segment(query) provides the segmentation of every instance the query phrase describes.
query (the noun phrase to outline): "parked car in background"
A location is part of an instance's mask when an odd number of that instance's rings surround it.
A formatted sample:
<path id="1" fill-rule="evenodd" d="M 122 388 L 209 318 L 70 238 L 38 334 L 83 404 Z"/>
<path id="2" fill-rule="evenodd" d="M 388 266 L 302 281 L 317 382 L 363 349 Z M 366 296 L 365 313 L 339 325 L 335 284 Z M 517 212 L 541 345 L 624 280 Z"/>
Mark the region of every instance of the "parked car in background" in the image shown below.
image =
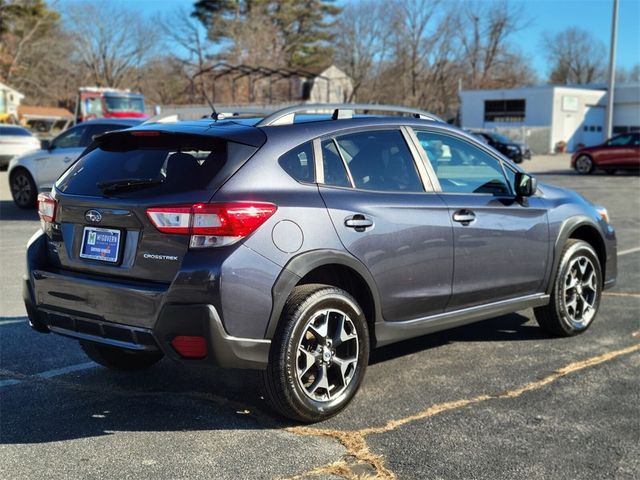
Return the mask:
<path id="1" fill-rule="evenodd" d="M 42 333 L 52 332 L 78 339 L 87 356 L 105 367 L 129 372 L 150 367 L 166 356 L 187 365 L 259 369 L 264 397 L 277 412 L 298 421 L 313 422 L 335 415 L 349 403 L 364 377 L 372 348 L 532 307 L 539 325 L 549 334 L 566 337 L 586 332 L 596 317 L 603 290 L 616 284 L 616 239 L 606 211 L 572 191 L 541 183 L 491 148 L 427 112 L 381 105 L 324 104 L 289 107 L 263 118 L 149 124 L 103 135 L 59 178 L 51 192 L 38 195 L 42 229 L 29 240 L 23 293 L 31 327 Z M 356 115 L 353 110 L 410 113 L 413 117 Z M 332 109 L 333 115 L 302 115 Z"/>
<path id="2" fill-rule="evenodd" d="M 80 155 L 91 142 L 94 137 L 109 131 L 125 129 L 140 124 L 143 120 L 133 119 L 105 119 L 84 122 L 65 131 L 50 141 L 44 140 L 35 147 L 41 149 L 12 159 L 9 164 L 8 174 L 11 193 L 15 204 L 21 208 L 30 208 L 35 206 L 38 192 L 51 189 L 57 179 Z"/>
<path id="3" fill-rule="evenodd" d="M 11 125 L 0 125 L 0 170 L 6 170 L 10 160 L 14 157 L 31 151 L 36 150 L 40 147 L 40 141 L 32 135 L 30 131 L 22 127 Z"/>
<path id="4" fill-rule="evenodd" d="M 572 155 L 571 163 L 571 167 L 581 174 L 590 174 L 596 169 L 603 169 L 606 173 L 613 174 L 617 170 L 640 170 L 640 132 L 626 133 L 615 136 L 600 145 L 580 148 Z"/>
<path id="5" fill-rule="evenodd" d="M 521 163 L 524 158 L 531 158 L 530 150 L 528 157 L 525 157 L 525 150 L 520 144 L 499 133 L 482 130 L 469 130 L 473 135 L 481 138 L 489 145 L 504 155 L 515 163 Z M 525 148 L 528 152 L 528 147 Z"/>

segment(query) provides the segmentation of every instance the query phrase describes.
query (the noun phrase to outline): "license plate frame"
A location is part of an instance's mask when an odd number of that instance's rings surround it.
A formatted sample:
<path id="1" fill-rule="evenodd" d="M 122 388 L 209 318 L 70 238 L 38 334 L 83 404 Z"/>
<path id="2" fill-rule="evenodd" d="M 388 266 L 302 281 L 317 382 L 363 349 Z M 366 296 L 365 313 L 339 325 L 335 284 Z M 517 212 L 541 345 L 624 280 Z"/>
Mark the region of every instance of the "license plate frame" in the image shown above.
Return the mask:
<path id="1" fill-rule="evenodd" d="M 120 249 L 122 237 L 122 230 L 116 229 L 88 226 L 83 227 L 82 241 L 80 247 L 80 258 L 112 264 L 118 264 L 120 257 Z M 109 239 L 108 241 L 100 241 L 97 234 L 106 234 L 117 237 L 115 243 Z M 95 249 L 93 254 L 90 248 L 92 247 L 103 250 L 108 247 L 107 252 L 98 252 Z M 94 241 L 88 244 L 89 239 Z M 93 233 L 93 239 L 90 237 Z M 96 242 L 99 245 L 96 247 Z M 107 255 L 102 254 L 107 253 Z"/>

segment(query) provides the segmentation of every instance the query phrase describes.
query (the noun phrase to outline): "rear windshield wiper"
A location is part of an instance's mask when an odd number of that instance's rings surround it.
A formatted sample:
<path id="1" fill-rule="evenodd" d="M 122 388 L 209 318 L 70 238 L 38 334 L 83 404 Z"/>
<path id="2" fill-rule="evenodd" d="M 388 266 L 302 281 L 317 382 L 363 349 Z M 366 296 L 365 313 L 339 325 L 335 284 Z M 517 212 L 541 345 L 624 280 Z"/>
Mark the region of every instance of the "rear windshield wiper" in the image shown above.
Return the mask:
<path id="1" fill-rule="evenodd" d="M 126 190 L 162 184 L 164 179 L 152 178 L 132 178 L 130 179 L 122 179 L 105 182 L 99 182 L 95 185 L 105 193 L 114 192 L 120 190 Z"/>

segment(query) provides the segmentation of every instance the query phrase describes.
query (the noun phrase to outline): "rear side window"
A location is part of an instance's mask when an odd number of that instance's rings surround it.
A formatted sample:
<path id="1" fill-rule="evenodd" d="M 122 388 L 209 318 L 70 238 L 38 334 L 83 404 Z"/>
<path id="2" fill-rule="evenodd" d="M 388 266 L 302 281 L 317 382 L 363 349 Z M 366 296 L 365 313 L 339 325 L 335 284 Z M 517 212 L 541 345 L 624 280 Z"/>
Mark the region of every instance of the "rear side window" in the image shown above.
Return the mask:
<path id="1" fill-rule="evenodd" d="M 376 131 L 361 132 L 337 137 L 336 141 L 340 154 L 346 163 L 356 188 L 367 190 L 398 192 L 423 192 L 424 190 L 411 153 L 400 131 L 396 130 L 382 130 Z"/>
<path id="2" fill-rule="evenodd" d="M 333 139 L 322 141 L 321 147 L 323 163 L 324 179 L 324 183 L 327 185 L 345 187 L 350 187 L 351 185 L 343 160 L 338 152 L 337 147 Z"/>
<path id="3" fill-rule="evenodd" d="M 0 126 L 0 135 L 5 136 L 32 136 L 31 132 L 26 129 L 18 127 L 4 127 Z"/>
<path id="4" fill-rule="evenodd" d="M 135 198 L 166 195 L 197 190 L 215 190 L 241 166 L 258 148 L 214 138 L 184 135 L 170 135 L 158 137 L 134 137 L 122 134 L 113 136 L 95 146 L 75 163 L 56 183 L 56 188 L 65 193 L 90 196 L 101 196 Z M 117 183 L 131 183 L 131 186 L 124 185 L 113 187 Z M 111 186 L 105 190 L 106 184 Z"/>
<path id="5" fill-rule="evenodd" d="M 301 182 L 313 183 L 315 177 L 314 173 L 313 150 L 311 141 L 306 143 L 291 150 L 280 157 L 279 162 L 280 166 L 291 176 L 298 181 Z"/>

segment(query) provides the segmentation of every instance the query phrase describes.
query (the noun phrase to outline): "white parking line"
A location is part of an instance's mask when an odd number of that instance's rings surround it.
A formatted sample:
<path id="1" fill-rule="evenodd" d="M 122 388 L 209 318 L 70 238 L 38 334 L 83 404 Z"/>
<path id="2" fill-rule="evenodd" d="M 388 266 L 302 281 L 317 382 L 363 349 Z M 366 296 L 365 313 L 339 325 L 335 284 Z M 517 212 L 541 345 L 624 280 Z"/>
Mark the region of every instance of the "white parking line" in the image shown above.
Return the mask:
<path id="1" fill-rule="evenodd" d="M 50 378 L 62 375 L 73 372 L 84 370 L 91 368 L 97 367 L 97 364 L 93 362 L 85 362 L 87 363 L 78 364 L 56 369 L 51 370 L 36 374 L 35 376 L 42 378 Z"/>
<path id="2" fill-rule="evenodd" d="M 0 326 L 4 325 L 20 323 L 24 323 L 28 320 L 26 316 L 12 316 L 4 317 L 0 316 Z"/>
<path id="3" fill-rule="evenodd" d="M 621 256 L 633 253 L 638 252 L 640 251 L 640 247 L 636 247 L 630 249 L 619 251 L 617 255 L 620 256 Z"/>
<path id="4" fill-rule="evenodd" d="M 72 365 L 35 374 L 30 376 L 39 378 L 48 379 L 59 376 L 74 372 L 85 370 L 97 367 L 97 364 L 93 362 L 88 362 L 80 364 Z M 24 382 L 24 380 L 14 379 L 9 379 L 5 380 L 0 380 L 0 388 L 3 387 L 19 384 Z"/>

